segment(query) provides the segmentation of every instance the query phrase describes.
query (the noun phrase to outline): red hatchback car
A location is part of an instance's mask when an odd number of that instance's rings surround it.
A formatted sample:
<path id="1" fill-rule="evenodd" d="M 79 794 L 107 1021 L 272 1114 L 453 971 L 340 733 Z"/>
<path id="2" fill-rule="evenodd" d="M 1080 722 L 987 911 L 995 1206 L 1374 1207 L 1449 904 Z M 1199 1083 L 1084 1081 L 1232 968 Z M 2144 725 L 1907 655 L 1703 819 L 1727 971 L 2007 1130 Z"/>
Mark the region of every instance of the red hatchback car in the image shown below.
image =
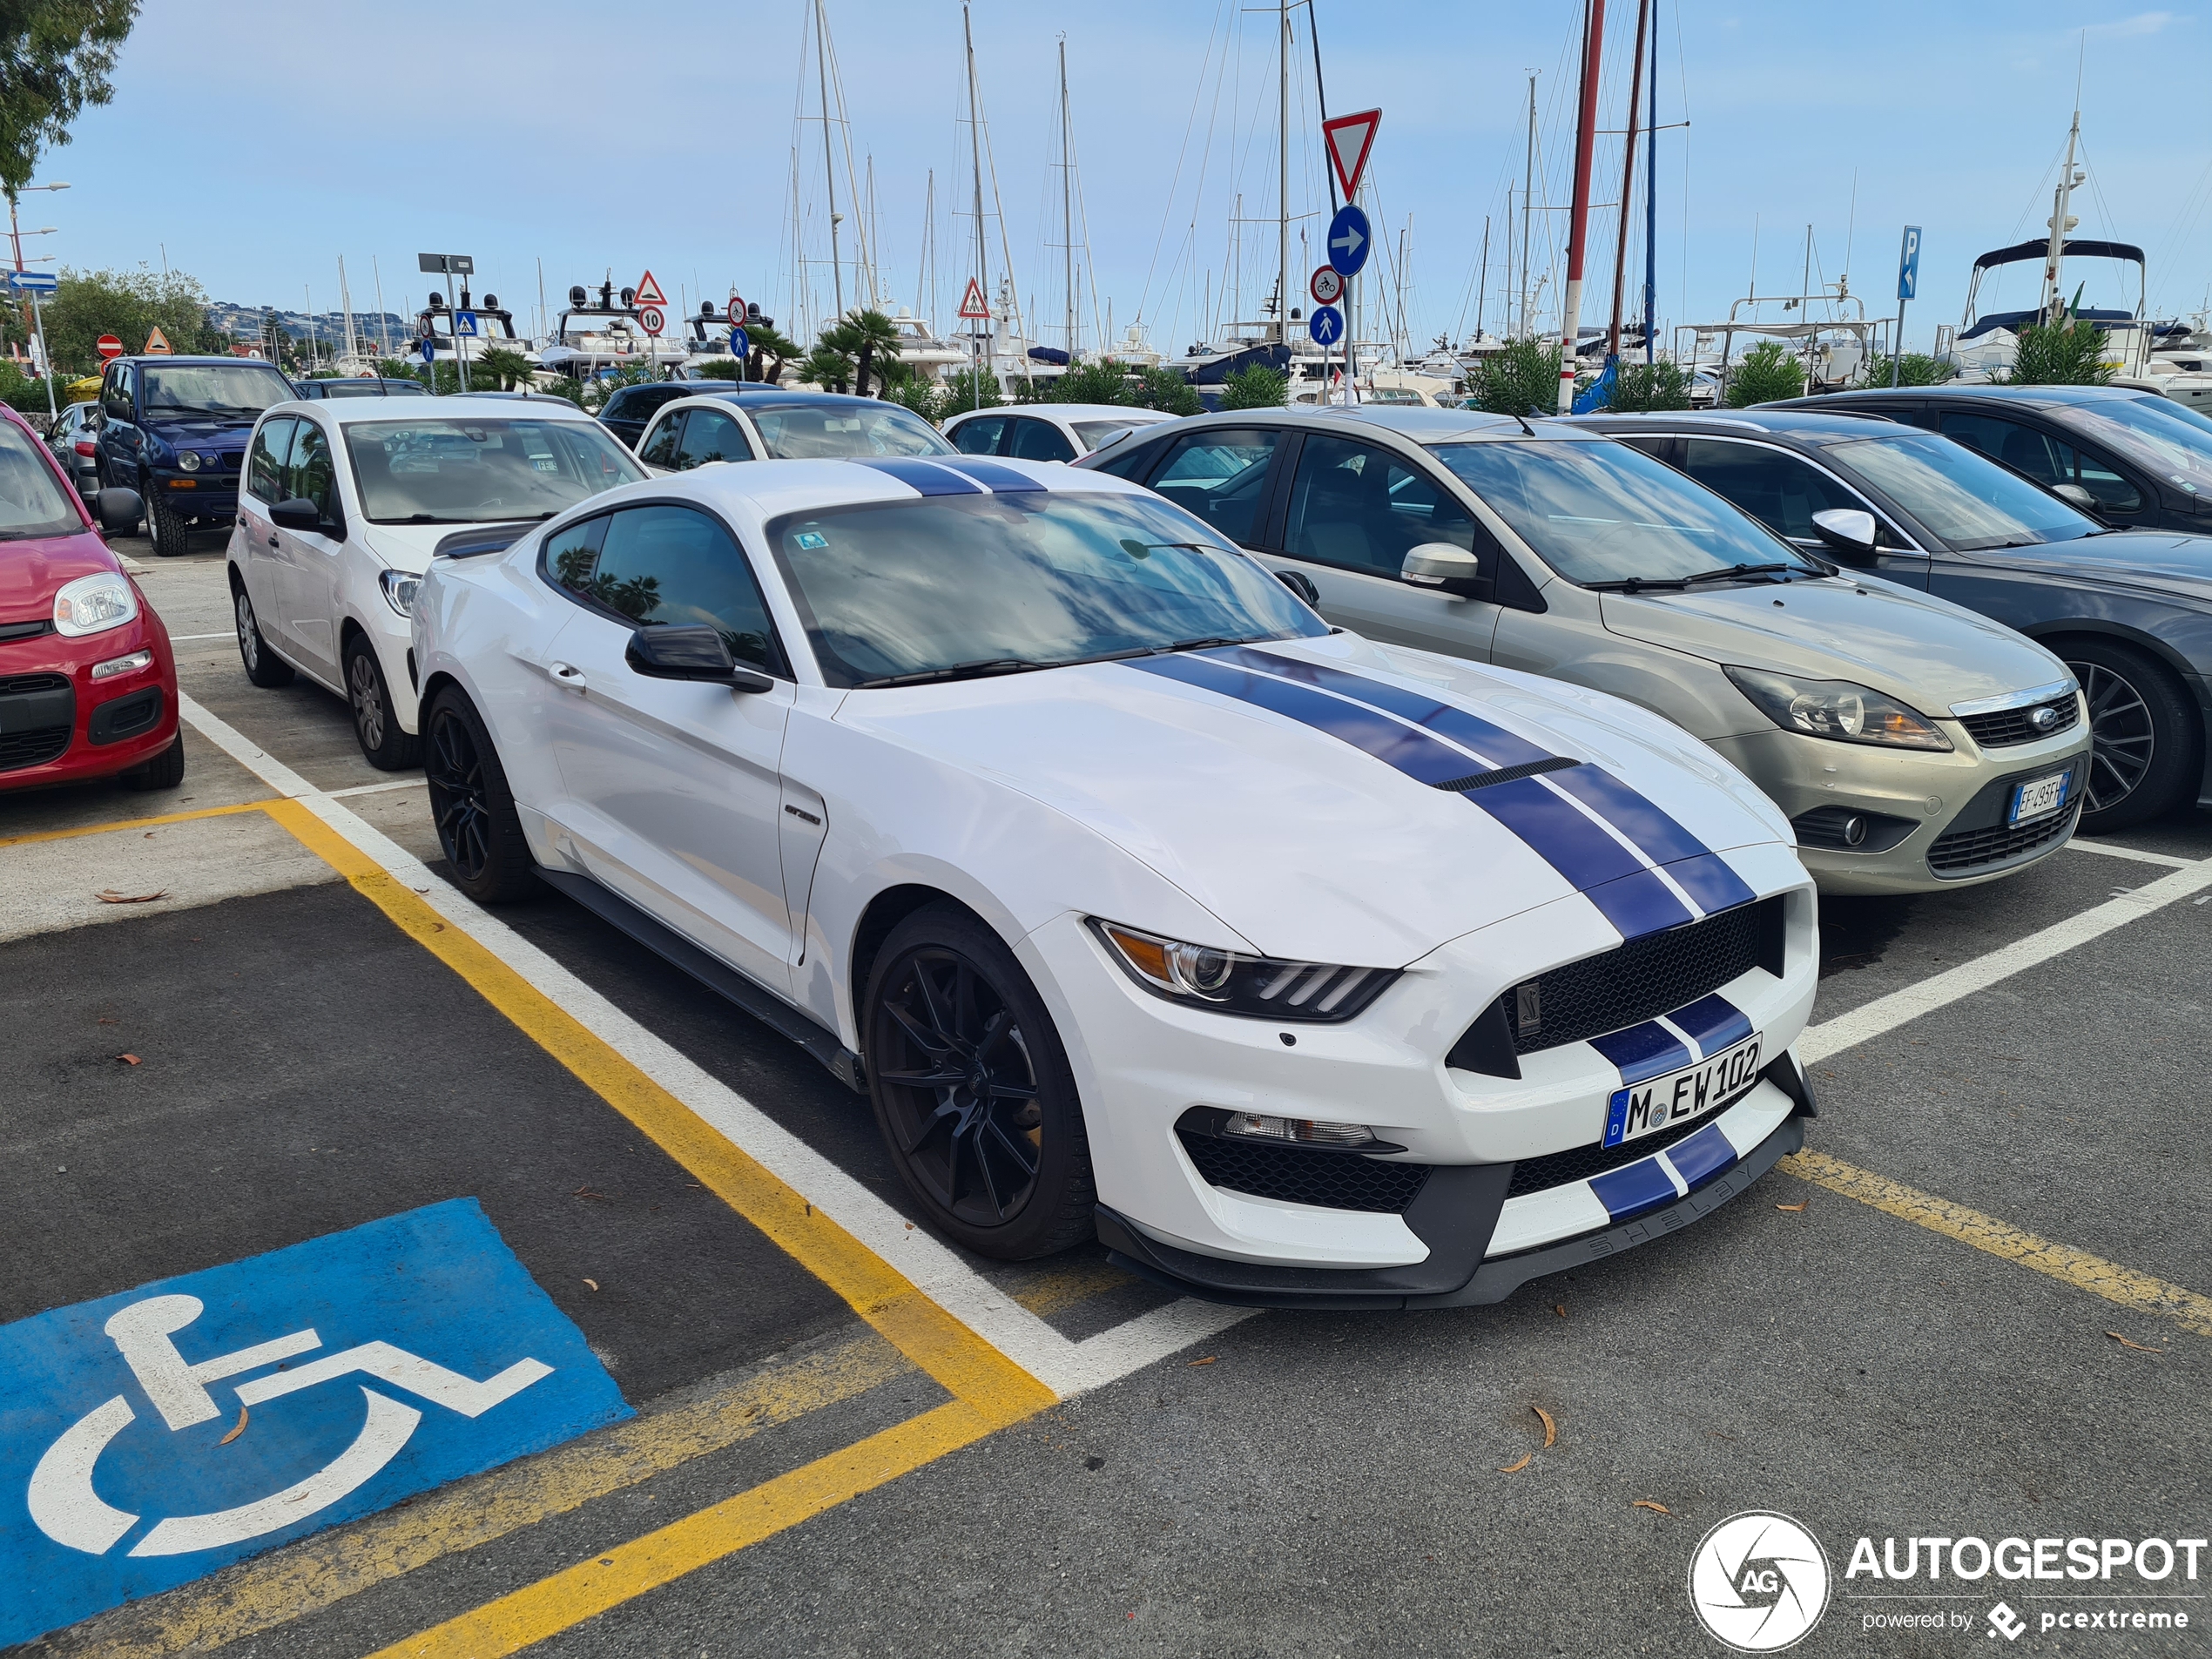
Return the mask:
<path id="1" fill-rule="evenodd" d="M 130 787 L 174 788 L 185 775 L 174 659 L 165 628 L 102 538 L 82 500 L 37 435 L 14 411 L 0 406 L 0 792 L 118 775 Z M 128 524 L 142 509 L 132 491 L 98 491 L 105 518 L 112 524 Z"/>

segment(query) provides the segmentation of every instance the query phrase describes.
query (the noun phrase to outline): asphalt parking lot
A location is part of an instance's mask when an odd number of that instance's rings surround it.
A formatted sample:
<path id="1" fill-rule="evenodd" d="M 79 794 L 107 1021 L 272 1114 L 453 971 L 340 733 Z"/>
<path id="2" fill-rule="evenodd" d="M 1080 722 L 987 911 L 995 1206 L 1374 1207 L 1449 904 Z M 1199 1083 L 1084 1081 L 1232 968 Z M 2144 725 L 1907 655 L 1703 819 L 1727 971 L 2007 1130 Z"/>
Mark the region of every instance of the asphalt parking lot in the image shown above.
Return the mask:
<path id="1" fill-rule="evenodd" d="M 1015 1270 L 962 1257 L 914 1226 L 865 1103 L 800 1053 L 559 896 L 485 919 L 441 882 L 420 779 L 368 767 L 336 698 L 306 685 L 257 691 L 240 672 L 214 541 L 175 561 L 119 542 L 177 640 L 190 761 L 173 799 L 100 786 L 0 799 L 0 997 L 17 1062 L 0 1125 L 0 1210 L 10 1218 L 0 1326 L 180 1278 L 221 1318 L 218 1270 L 472 1202 L 529 1283 L 471 1301 L 463 1278 L 422 1318 L 475 1326 L 491 1353 L 510 1307 L 543 1297 L 536 1332 L 577 1332 L 614 1414 L 443 1477 L 201 1577 L 118 1563 L 66 1626 L 21 1649 L 43 1654 L 577 1655 L 1710 1653 L 1683 1584 L 1707 1529 L 1747 1509 L 1794 1516 L 1825 1547 L 1835 1594 L 1806 1653 L 1985 1651 L 2000 1598 L 2027 1623 L 2006 1649 L 2202 1652 L 2212 1560 L 2158 1579 L 1892 1581 L 1846 1569 L 1858 1539 L 2202 1539 L 2212 1527 L 2212 1155 L 2196 1130 L 2212 1047 L 2212 816 L 2190 814 L 2061 855 L 1993 888 L 1824 907 L 1823 995 L 1804 1049 L 1821 1103 L 1804 1153 L 1692 1230 L 1482 1308 L 1409 1314 L 1256 1314 L 1178 1302 L 1085 1250 Z M 261 1420 L 125 1431 L 98 1497 L 160 1503 L 162 1458 L 215 1465 L 284 1430 L 275 1406 Z M 239 1282 L 334 1331 L 347 1315 L 291 1265 Z M 2046 1631 L 2042 1618 L 2125 1598 L 2188 1627 Z M 16 1408 L 0 1433 L 51 1437 L 49 1420 Z M 1944 1629 L 1871 1622 L 1900 1609 L 1951 1620 Z"/>

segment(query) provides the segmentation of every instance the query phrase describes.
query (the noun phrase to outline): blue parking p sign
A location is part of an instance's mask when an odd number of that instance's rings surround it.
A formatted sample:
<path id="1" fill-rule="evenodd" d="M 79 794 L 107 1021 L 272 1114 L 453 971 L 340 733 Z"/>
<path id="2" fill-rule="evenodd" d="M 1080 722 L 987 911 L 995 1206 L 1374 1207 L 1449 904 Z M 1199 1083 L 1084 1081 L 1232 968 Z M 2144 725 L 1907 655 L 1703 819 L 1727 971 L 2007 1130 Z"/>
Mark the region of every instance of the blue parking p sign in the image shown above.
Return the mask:
<path id="1" fill-rule="evenodd" d="M 1921 237 L 1921 227 L 1907 226 L 1904 231 L 1901 246 L 1898 297 L 1901 302 L 1916 298 L 1917 272 Z"/>
<path id="2" fill-rule="evenodd" d="M 534 1282 L 474 1199 L 456 1199 L 253 1258 L 0 1326 L 0 1647 L 26 1641 L 117 1604 L 188 1582 L 238 1560 L 629 1416 L 631 1411 L 577 1329 Z"/>

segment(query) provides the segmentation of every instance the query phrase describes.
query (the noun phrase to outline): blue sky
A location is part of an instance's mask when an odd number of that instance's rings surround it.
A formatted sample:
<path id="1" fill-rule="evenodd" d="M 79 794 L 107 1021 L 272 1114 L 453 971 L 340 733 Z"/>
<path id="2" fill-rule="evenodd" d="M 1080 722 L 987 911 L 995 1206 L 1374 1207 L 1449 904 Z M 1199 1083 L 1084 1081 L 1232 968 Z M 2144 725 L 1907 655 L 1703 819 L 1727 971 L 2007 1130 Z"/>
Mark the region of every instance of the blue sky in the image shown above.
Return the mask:
<path id="1" fill-rule="evenodd" d="M 25 201 L 25 225 L 62 228 L 35 246 L 80 267 L 169 262 L 235 302 L 334 306 L 342 253 L 358 310 L 372 307 L 374 258 L 388 310 L 421 301 L 419 250 L 473 253 L 480 279 L 520 313 L 570 285 L 654 270 L 674 299 L 738 291 L 792 321 L 792 180 L 797 134 L 800 233 L 824 290 L 820 141 L 810 57 L 803 111 L 797 106 L 806 0 L 656 6 L 650 23 L 606 5 L 153 0 L 121 57 L 113 105 L 87 113 L 39 174 L 75 187 Z M 2042 232 L 2080 65 L 2089 187 L 2076 199 L 2080 231 L 2144 244 L 2155 314 L 2196 311 L 2212 286 L 2212 146 L 2193 87 L 2212 23 L 2189 13 L 2080 3 L 1866 3 L 1847 8 L 1661 3 L 1658 304 L 1662 323 L 1723 316 L 1757 269 L 1761 291 L 1797 291 L 1811 224 L 1819 272 L 1891 313 L 1899 226 L 1925 226 L 1921 295 L 1906 316 L 1908 344 L 1958 319 L 1973 255 Z M 1272 223 L 1245 225 L 1243 260 L 1228 258 L 1234 196 L 1253 220 L 1274 212 L 1272 20 L 1226 0 L 1122 0 L 1115 5 L 977 0 L 975 43 L 1001 212 L 987 213 L 994 276 L 1007 253 L 1047 341 L 1062 326 L 1055 51 L 1065 35 L 1087 236 L 1084 336 L 1090 339 L 1110 298 L 1117 332 L 1141 307 L 1157 347 L 1179 353 L 1236 293 L 1246 314 L 1274 266 Z M 1372 166 L 1378 225 L 1393 255 L 1406 226 L 1406 325 L 1414 340 L 1472 329 L 1485 215 L 1494 220 L 1486 320 L 1500 327 L 1506 187 L 1521 172 L 1527 71 L 1535 70 L 1549 200 L 1566 200 L 1578 0 L 1468 4 L 1417 0 L 1316 0 L 1331 111 L 1385 108 Z M 972 220 L 950 217 L 950 196 L 967 193 L 960 8 L 949 0 L 827 0 L 858 176 L 873 158 L 879 280 L 894 306 L 920 297 L 925 189 L 934 170 L 939 310 L 947 324 L 971 264 Z M 1299 24 L 1292 212 L 1325 211 L 1306 37 Z M 1603 126 L 1621 126 L 1635 0 L 1611 0 Z M 1610 209 L 1595 235 L 1585 321 L 1604 320 L 1615 240 Z M 1618 138 L 1601 147 L 1595 200 L 1618 199 Z M 2018 269 L 2002 303 L 2033 303 L 2033 268 Z M 1379 260 L 1367 285 L 1371 303 L 1399 280 Z M 1540 228 L 1534 271 L 1547 279 L 1556 262 Z"/>

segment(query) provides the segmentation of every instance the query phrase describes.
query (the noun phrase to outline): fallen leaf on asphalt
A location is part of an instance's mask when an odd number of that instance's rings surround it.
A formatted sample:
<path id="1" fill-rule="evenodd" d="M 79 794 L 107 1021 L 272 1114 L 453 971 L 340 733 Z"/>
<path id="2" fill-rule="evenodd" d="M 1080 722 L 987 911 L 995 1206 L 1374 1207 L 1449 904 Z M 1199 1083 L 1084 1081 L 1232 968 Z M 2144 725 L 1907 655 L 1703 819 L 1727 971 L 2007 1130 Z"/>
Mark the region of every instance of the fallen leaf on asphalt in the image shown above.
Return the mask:
<path id="1" fill-rule="evenodd" d="M 1531 1408 L 1542 1422 L 1545 1429 L 1544 1449 L 1549 1449 L 1554 1446 L 1556 1437 L 1556 1426 L 1554 1418 L 1541 1407 L 1532 1405 Z"/>
<path id="2" fill-rule="evenodd" d="M 1806 1209 L 1808 1201 L 1801 1201 L 1795 1204 L 1777 1204 L 1775 1207 L 1779 1211 L 1788 1212 L 1800 1212 Z"/>
<path id="3" fill-rule="evenodd" d="M 1533 1453 L 1527 1453 L 1515 1462 L 1501 1468 L 1497 1472 L 1508 1474 L 1520 1472 L 1527 1467 L 1533 1460 Z"/>
<path id="4" fill-rule="evenodd" d="M 600 1287 L 596 1280 L 587 1277 L 583 1278 L 582 1282 L 593 1291 L 598 1291 Z"/>
<path id="5" fill-rule="evenodd" d="M 607 1196 L 586 1185 L 577 1188 L 572 1196 L 603 1201 L 609 1201 Z"/>
<path id="6" fill-rule="evenodd" d="M 219 1445 L 227 1445 L 239 1437 L 248 1425 L 249 1409 L 242 1405 L 240 1413 L 236 1425 L 219 1440 Z"/>
<path id="7" fill-rule="evenodd" d="M 167 889 L 137 894 L 125 894 L 111 888 L 104 890 L 94 896 L 101 902 L 111 904 L 134 904 L 149 902 L 168 897 Z"/>
<path id="8" fill-rule="evenodd" d="M 1663 1505 L 1651 1500 L 1637 1500 L 1633 1502 L 1631 1507 L 1647 1508 L 1662 1514 L 1671 1515 L 1672 1511 Z"/>
<path id="9" fill-rule="evenodd" d="M 2166 1349 L 2148 1346 L 2131 1340 L 2115 1332 L 2107 1331 L 2105 1334 L 2118 1342 L 2124 1347 L 2130 1349 L 2155 1353 L 2164 1353 Z"/>
<path id="10" fill-rule="evenodd" d="M 1208 1366 L 1217 1363 L 1217 1356 L 1209 1355 L 1188 1363 L 1186 1368 Z"/>
<path id="11" fill-rule="evenodd" d="M 142 1063 L 139 1057 L 132 1054 L 126 1053 L 117 1055 L 118 1062 L 135 1067 Z"/>
<path id="12" fill-rule="evenodd" d="M 119 1021 L 104 1016 L 98 1016 L 97 1022 L 102 1025 L 112 1025 L 118 1024 Z"/>
<path id="13" fill-rule="evenodd" d="M 1555 1305 L 1554 1311 L 1557 1316 L 1563 1318 L 1568 1317 L 1568 1310 L 1564 1304 Z"/>

